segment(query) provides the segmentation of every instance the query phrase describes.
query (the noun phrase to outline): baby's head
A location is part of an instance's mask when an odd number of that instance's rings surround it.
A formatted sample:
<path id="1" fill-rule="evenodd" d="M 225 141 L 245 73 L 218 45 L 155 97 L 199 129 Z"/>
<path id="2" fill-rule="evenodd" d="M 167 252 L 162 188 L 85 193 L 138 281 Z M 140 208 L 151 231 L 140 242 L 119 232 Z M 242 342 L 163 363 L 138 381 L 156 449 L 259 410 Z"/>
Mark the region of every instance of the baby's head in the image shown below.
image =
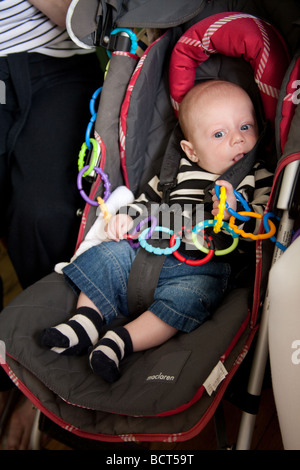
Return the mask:
<path id="1" fill-rule="evenodd" d="M 216 80 L 212 80 L 194 86 L 186 95 L 180 104 L 179 113 L 179 122 L 186 140 L 181 140 L 181 146 L 187 157 L 192 161 L 196 163 L 204 170 L 220 175 L 252 149 L 257 141 L 258 137 L 258 128 L 253 104 L 247 93 L 240 87 L 230 82 Z"/>

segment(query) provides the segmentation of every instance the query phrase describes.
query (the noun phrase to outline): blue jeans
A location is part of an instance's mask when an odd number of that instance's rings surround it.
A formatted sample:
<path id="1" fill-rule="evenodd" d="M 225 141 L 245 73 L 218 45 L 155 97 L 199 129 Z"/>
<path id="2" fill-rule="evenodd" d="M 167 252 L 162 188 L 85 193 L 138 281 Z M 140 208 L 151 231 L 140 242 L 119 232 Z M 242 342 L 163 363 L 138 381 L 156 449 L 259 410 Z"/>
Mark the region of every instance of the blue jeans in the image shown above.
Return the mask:
<path id="1" fill-rule="evenodd" d="M 177 260 L 173 255 L 169 255 L 164 262 L 154 296 L 153 302 L 148 309 L 166 323 L 181 331 L 190 332 L 202 324 L 211 314 L 223 297 L 227 289 L 231 269 L 228 263 L 210 261 L 202 266 L 190 266 Z M 132 248 L 127 241 L 116 242 L 110 241 L 94 246 L 82 254 L 63 270 L 65 276 L 77 292 L 83 291 L 100 310 L 108 324 L 118 315 L 129 316 L 127 300 L 127 282 L 132 263 L 138 250 Z"/>

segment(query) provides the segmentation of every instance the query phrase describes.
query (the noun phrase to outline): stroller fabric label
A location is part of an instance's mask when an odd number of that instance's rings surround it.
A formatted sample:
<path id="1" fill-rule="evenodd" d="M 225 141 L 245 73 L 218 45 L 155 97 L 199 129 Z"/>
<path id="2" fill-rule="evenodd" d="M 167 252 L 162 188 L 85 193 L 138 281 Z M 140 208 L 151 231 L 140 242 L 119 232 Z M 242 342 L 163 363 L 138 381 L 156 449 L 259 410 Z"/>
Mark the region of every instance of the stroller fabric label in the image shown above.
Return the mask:
<path id="1" fill-rule="evenodd" d="M 148 376 L 146 378 L 147 383 L 157 382 L 168 383 L 175 383 L 177 380 L 187 360 L 191 353 L 191 351 L 188 351 L 178 351 L 164 355 L 159 360 L 152 369 Z"/>

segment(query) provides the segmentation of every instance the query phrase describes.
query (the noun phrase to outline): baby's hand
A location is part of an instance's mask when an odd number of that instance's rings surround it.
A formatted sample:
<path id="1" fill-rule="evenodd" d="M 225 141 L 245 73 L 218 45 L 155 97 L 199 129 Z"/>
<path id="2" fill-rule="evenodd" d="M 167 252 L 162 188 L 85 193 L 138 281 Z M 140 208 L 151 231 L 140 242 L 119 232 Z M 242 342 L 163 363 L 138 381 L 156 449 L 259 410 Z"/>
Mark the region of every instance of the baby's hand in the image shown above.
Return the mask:
<path id="1" fill-rule="evenodd" d="M 107 225 L 105 230 L 109 239 L 116 241 L 119 241 L 123 239 L 125 234 L 131 229 L 133 225 L 133 221 L 131 217 L 126 214 L 117 214 L 110 219 Z"/>
<path id="2" fill-rule="evenodd" d="M 226 201 L 229 207 L 235 211 L 236 211 L 237 206 L 236 197 L 235 197 L 232 184 L 224 180 L 218 180 L 217 183 L 220 187 L 224 185 L 226 192 Z M 215 189 L 214 188 L 212 192 L 213 194 L 213 199 L 212 197 L 213 205 L 212 215 L 216 216 L 218 214 L 219 210 L 218 205 L 219 207 L 220 202 L 218 198 L 215 193 Z M 230 214 L 225 208 L 224 215 L 224 220 L 228 220 L 230 218 Z"/>

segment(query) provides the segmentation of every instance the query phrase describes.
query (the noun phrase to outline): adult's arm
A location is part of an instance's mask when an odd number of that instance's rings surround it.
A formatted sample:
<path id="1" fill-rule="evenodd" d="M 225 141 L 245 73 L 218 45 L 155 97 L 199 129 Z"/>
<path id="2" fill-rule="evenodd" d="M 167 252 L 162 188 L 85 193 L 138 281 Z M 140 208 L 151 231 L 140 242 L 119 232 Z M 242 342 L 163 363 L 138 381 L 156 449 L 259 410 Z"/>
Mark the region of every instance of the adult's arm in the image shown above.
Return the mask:
<path id="1" fill-rule="evenodd" d="M 56 24 L 64 28 L 66 24 L 66 16 L 68 8 L 72 0 L 29 0 L 29 2 L 37 8 L 43 13 L 52 21 Z"/>

